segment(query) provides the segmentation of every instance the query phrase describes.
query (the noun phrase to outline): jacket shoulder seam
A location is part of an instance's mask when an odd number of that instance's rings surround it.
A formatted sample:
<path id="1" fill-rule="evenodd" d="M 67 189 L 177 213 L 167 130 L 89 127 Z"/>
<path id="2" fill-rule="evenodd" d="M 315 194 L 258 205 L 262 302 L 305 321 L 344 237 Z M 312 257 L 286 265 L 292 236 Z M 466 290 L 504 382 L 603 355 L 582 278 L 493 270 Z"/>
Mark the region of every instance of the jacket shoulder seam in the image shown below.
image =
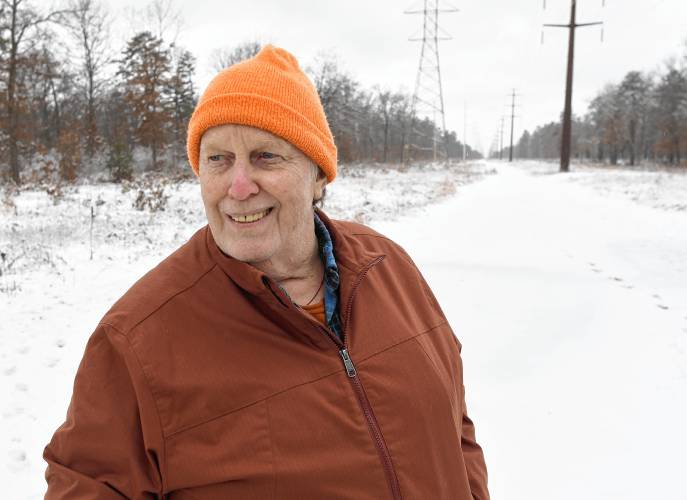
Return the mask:
<path id="1" fill-rule="evenodd" d="M 124 331 L 116 327 L 110 323 L 100 323 L 110 325 L 123 335 L 127 336 L 137 327 L 144 322 L 177 296 L 194 287 L 200 280 L 217 267 L 217 263 L 213 263 L 213 265 L 205 271 L 200 274 L 193 282 L 177 291 L 168 297 L 162 302 L 139 320 Z"/>
<path id="2" fill-rule="evenodd" d="M 402 258 L 411 265 L 415 267 L 414 263 L 412 261 L 406 251 L 397 243 L 391 239 L 386 236 L 380 234 L 366 233 L 350 233 L 354 236 L 362 236 L 375 238 L 385 240 L 393 247 L 398 250 Z"/>

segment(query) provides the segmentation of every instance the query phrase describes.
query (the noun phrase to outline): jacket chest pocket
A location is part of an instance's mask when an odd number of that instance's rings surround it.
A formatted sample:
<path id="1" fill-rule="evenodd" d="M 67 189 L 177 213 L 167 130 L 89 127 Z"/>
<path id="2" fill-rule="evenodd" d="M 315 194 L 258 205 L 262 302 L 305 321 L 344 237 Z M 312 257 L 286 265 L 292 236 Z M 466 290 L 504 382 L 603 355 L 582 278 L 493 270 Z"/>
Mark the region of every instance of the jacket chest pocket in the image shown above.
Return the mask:
<path id="1" fill-rule="evenodd" d="M 274 483 L 274 468 L 268 411 L 265 400 L 251 405 L 174 434 L 167 439 L 166 448 L 168 477 L 166 482 L 170 493 L 170 500 L 222 500 L 230 498 L 253 499 L 273 499 Z"/>

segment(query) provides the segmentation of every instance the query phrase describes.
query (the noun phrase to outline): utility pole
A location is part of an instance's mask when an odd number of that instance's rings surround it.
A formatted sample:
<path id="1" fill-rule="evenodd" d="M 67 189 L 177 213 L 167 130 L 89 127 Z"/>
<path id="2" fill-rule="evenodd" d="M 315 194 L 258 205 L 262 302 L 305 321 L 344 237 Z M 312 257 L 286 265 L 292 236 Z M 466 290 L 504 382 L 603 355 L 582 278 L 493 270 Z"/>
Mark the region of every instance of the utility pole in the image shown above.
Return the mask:
<path id="1" fill-rule="evenodd" d="M 503 142 L 504 122 L 504 117 L 502 114 L 500 125 L 500 139 L 499 156 L 499 160 L 503 160 Z"/>
<path id="2" fill-rule="evenodd" d="M 410 148 L 422 149 L 419 144 L 413 144 L 412 138 L 416 131 L 414 126 L 417 116 L 432 119 L 435 126 L 435 132 L 432 138 L 432 150 L 434 159 L 436 160 L 436 129 L 437 115 L 441 121 L 440 125 L 444 148 L 444 152 L 447 161 L 449 156 L 444 107 L 443 95 L 439 57 L 438 42 L 453 39 L 439 27 L 438 22 L 439 13 L 459 12 L 455 7 L 439 8 L 440 0 L 423 0 L 422 7 L 406 10 L 405 14 L 423 14 L 423 31 L 421 37 L 410 37 L 409 41 L 422 41 L 419 65 L 416 77 L 415 88 L 411 103 L 411 111 L 408 146 L 410 157 Z M 401 163 L 406 163 L 404 158 Z"/>
<path id="3" fill-rule="evenodd" d="M 515 88 L 510 95 L 512 99 L 511 102 L 511 114 L 510 137 L 509 159 L 509 163 L 513 161 L 513 150 L 514 128 L 514 120 L 515 116 L 514 112 L 515 108 L 515 97 L 520 95 L 515 93 Z"/>
<path id="4" fill-rule="evenodd" d="M 581 23 L 576 23 L 576 0 L 571 0 L 570 20 L 568 24 L 544 24 L 543 26 L 548 27 L 567 28 L 569 32 L 568 54 L 566 80 L 565 101 L 562 126 L 561 149 L 560 172 L 568 172 L 569 168 L 571 152 L 571 140 L 572 96 L 575 31 L 576 28 L 603 24 L 603 22 Z M 544 0 L 544 8 L 546 8 L 546 0 Z"/>
<path id="5" fill-rule="evenodd" d="M 465 162 L 467 157 L 466 148 L 466 134 L 467 112 L 467 105 L 465 100 L 464 102 L 464 119 L 463 136 L 462 157 L 463 162 Z"/>

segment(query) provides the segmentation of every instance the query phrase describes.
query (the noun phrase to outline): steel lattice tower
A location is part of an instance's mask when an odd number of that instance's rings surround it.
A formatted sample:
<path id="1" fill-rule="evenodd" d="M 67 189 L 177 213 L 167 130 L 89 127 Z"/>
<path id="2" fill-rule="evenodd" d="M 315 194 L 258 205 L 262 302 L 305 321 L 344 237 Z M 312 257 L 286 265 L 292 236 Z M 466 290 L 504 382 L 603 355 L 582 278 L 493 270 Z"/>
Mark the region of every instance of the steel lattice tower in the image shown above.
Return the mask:
<path id="1" fill-rule="evenodd" d="M 444 149 L 443 154 L 448 158 L 444 104 L 441 77 L 438 42 L 452 38 L 439 27 L 438 20 L 439 12 L 455 12 L 459 10 L 452 7 L 440 8 L 438 0 L 423 0 L 420 7 L 416 7 L 405 11 L 406 14 L 423 14 L 423 26 L 422 37 L 412 37 L 408 40 L 422 42 L 419 64 L 414 91 L 411 103 L 411 122 L 407 147 L 416 150 L 428 150 L 413 141 L 423 135 L 414 127 L 417 120 L 427 119 L 435 124 L 435 131 L 439 126 Z M 432 142 L 433 160 L 437 159 L 437 135 L 435 132 Z"/>

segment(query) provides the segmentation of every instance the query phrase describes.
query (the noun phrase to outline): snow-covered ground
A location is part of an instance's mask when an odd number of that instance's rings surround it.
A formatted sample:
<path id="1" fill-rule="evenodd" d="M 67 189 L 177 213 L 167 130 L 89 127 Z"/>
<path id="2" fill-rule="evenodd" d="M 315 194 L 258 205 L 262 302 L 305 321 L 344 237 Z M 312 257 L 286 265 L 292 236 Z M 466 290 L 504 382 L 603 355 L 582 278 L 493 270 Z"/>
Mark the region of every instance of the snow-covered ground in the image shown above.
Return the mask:
<path id="1" fill-rule="evenodd" d="M 568 175 L 568 180 L 593 188 L 603 195 L 623 197 L 647 206 L 670 210 L 687 211 L 687 170 L 683 167 L 657 165 L 653 164 L 634 166 L 616 166 L 579 162 L 574 162 L 571 166 L 571 171 Z M 556 174 L 559 169 L 559 162 L 523 161 L 517 163 L 518 167 L 534 174 Z"/>
<path id="2" fill-rule="evenodd" d="M 512 165 L 486 162 L 445 172 L 438 168 L 400 172 L 347 168 L 329 189 L 326 210 L 331 216 L 362 220 L 404 245 L 429 281 L 463 345 L 468 408 L 485 451 L 493 499 L 684 499 L 687 488 L 687 315 L 687 209 L 687 174 L 652 172 L 632 177 L 627 172 L 578 169 L 567 175 L 534 175 L 554 171 L 549 165 L 529 162 Z M 5 253 L 0 281 L 0 475 L 9 499 L 38 499 L 44 491 L 42 449 L 64 417 L 74 375 L 87 339 L 103 312 L 142 274 L 194 232 L 204 218 L 196 184 L 184 183 L 167 187 L 168 207 L 162 212 L 138 211 L 130 207 L 136 192 L 122 193 L 119 186 L 81 186 L 56 204 L 43 192 L 24 192 L 0 206 L 0 253 Z M 93 257 L 90 261 L 90 205 L 95 206 Z"/>

